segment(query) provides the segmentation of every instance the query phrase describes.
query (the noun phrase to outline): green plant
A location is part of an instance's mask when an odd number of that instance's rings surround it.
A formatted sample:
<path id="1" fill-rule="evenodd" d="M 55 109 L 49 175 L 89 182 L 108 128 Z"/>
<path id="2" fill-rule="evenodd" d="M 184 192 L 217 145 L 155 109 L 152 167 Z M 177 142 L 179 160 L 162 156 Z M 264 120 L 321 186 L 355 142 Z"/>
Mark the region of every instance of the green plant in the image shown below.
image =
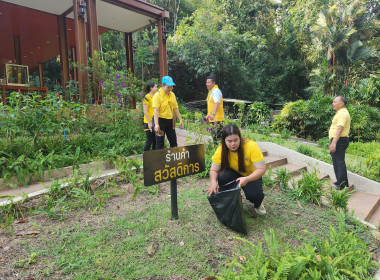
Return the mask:
<path id="1" fill-rule="evenodd" d="M 271 188 L 275 186 L 275 180 L 273 178 L 273 173 L 272 168 L 270 165 L 266 173 L 262 177 L 263 182 L 263 186 L 266 187 Z"/>
<path id="2" fill-rule="evenodd" d="M 37 261 L 38 254 L 36 252 L 32 252 L 29 257 L 25 259 L 20 259 L 13 265 L 17 268 L 24 268 L 29 266 Z"/>
<path id="3" fill-rule="evenodd" d="M 212 163 L 212 157 L 214 154 L 217 147 L 217 146 L 212 143 L 209 143 L 209 144 L 205 146 L 205 171 L 202 172 L 195 175 L 196 178 L 208 178 Z"/>
<path id="4" fill-rule="evenodd" d="M 289 183 L 291 176 L 291 175 L 286 168 L 277 168 L 275 172 L 274 171 L 275 177 L 275 181 L 279 186 L 282 190 L 287 191 L 289 190 L 288 182 Z"/>
<path id="5" fill-rule="evenodd" d="M 254 124 L 258 123 L 260 124 L 265 121 L 269 118 L 271 111 L 270 109 L 265 103 L 256 101 L 249 105 L 248 117 L 248 121 L 250 124 Z"/>
<path id="6" fill-rule="evenodd" d="M 320 138 L 318 141 L 318 146 L 322 148 L 328 148 L 330 143 L 330 139 L 327 137 L 322 137 L 324 138 Z"/>
<path id="7" fill-rule="evenodd" d="M 336 190 L 332 188 L 331 187 L 328 198 L 331 204 L 334 208 L 337 208 L 346 209 L 348 202 L 349 199 L 353 192 L 354 191 L 347 191 L 346 189 L 340 190 Z"/>
<path id="8" fill-rule="evenodd" d="M 249 255 L 246 257 L 235 258 L 228 267 L 223 269 L 216 278 L 219 279 L 229 280 L 236 279 L 251 279 L 253 274 L 255 279 L 313 279 L 317 280 L 324 279 L 369 279 L 376 267 L 380 267 L 378 263 L 371 259 L 371 255 L 368 250 L 364 242 L 352 232 L 348 230 L 345 224 L 345 215 L 341 212 L 338 217 L 339 221 L 338 230 L 330 226 L 330 232 L 321 240 L 310 234 L 311 242 L 298 247 L 290 246 L 277 237 L 272 228 L 269 233 L 265 232 L 264 236 L 265 250 L 263 244 L 259 241 L 257 245 L 242 238 L 234 237 L 234 239 L 239 240 L 249 247 Z"/>
<path id="9" fill-rule="evenodd" d="M 297 152 L 298 152 L 305 155 L 312 157 L 313 157 L 313 153 L 312 149 L 308 146 L 302 144 L 297 146 Z"/>
<path id="10" fill-rule="evenodd" d="M 320 179 L 318 176 L 318 171 L 316 170 L 311 171 L 313 172 L 301 171 L 302 177 L 297 183 L 298 188 L 294 190 L 296 192 L 298 197 L 302 198 L 303 200 L 315 203 L 319 205 L 321 196 L 322 196 L 323 192 L 323 187 L 326 183 L 326 179 Z"/>

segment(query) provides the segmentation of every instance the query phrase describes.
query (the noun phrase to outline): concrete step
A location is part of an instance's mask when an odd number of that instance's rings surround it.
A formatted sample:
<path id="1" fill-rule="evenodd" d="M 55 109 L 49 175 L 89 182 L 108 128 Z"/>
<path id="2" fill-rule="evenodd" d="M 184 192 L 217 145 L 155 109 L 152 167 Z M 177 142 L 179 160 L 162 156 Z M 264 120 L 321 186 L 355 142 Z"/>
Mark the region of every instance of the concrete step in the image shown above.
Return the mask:
<path id="1" fill-rule="evenodd" d="M 358 218 L 363 220 L 368 221 L 372 216 L 378 209 L 380 205 L 380 196 L 356 191 L 351 196 L 348 201 L 348 203 L 347 208 L 350 212 L 354 210 L 354 215 Z"/>
<path id="2" fill-rule="evenodd" d="M 378 227 L 380 226 L 380 207 L 378 207 L 374 212 L 370 218 L 369 221 L 370 223 Z"/>
<path id="3" fill-rule="evenodd" d="M 266 166 L 268 169 L 270 165 L 273 168 L 277 166 L 278 166 L 282 165 L 287 164 L 287 159 L 285 158 L 273 156 L 264 156 L 264 161 L 266 162 Z"/>
<path id="4" fill-rule="evenodd" d="M 303 165 L 291 164 L 287 164 L 289 163 L 281 165 L 280 165 L 273 168 L 272 171 L 274 173 L 275 173 L 277 169 L 283 168 L 287 169 L 287 170 L 293 178 L 293 176 L 301 175 L 301 170 L 307 171 L 307 167 Z"/>

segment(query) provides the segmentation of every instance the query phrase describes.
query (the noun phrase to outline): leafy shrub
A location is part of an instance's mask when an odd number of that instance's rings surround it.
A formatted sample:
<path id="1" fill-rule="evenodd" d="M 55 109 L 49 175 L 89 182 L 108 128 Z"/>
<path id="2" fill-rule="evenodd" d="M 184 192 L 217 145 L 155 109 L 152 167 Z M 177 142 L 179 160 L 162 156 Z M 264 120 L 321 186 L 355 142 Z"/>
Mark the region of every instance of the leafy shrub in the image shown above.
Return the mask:
<path id="1" fill-rule="evenodd" d="M 361 143 L 361 142 L 350 143 L 346 151 L 346 152 L 350 154 L 368 158 L 369 157 L 373 154 L 376 153 L 376 154 L 380 154 L 380 142 L 376 141 L 372 141 L 374 142 Z"/>
<path id="2" fill-rule="evenodd" d="M 379 70 L 377 75 L 371 74 L 369 78 L 361 79 L 356 87 L 351 87 L 347 96 L 350 100 L 354 100 L 355 102 L 360 104 L 364 104 L 375 107 L 380 107 L 380 75 Z"/>
<path id="3" fill-rule="evenodd" d="M 248 115 L 248 123 L 251 124 L 260 123 L 263 121 L 267 120 L 270 115 L 271 111 L 269 107 L 265 104 L 262 102 L 254 102 L 249 106 Z"/>
<path id="4" fill-rule="evenodd" d="M 297 136 L 301 136 L 304 132 L 304 121 L 303 117 L 304 113 L 303 109 L 305 106 L 305 100 L 298 100 L 298 101 L 287 103 L 283 108 L 280 114 L 275 116 L 275 121 L 272 125 L 274 129 L 280 131 L 285 128 L 289 130 L 294 130 Z"/>
<path id="5" fill-rule="evenodd" d="M 305 155 L 312 157 L 313 157 L 314 153 L 312 149 L 306 145 L 305 145 L 302 144 L 297 146 L 297 152 L 298 152 Z"/>
<path id="6" fill-rule="evenodd" d="M 333 207 L 338 208 L 346 209 L 348 202 L 349 199 L 353 191 L 347 191 L 346 189 L 340 190 L 336 190 L 332 188 L 331 187 L 330 192 L 328 197 L 330 202 Z"/>
<path id="7" fill-rule="evenodd" d="M 275 177 L 275 182 L 278 183 L 279 186 L 282 190 L 287 191 L 288 189 L 288 184 L 290 180 L 291 176 L 291 175 L 286 168 L 279 168 L 274 172 L 276 179 Z"/>
<path id="8" fill-rule="evenodd" d="M 300 198 L 306 201 L 312 202 L 318 204 L 320 203 L 320 199 L 323 193 L 323 187 L 326 182 L 324 179 L 319 179 L 317 170 L 313 170 L 312 172 L 301 171 L 302 177 L 297 183 L 298 187 L 295 191 Z"/>
<path id="9" fill-rule="evenodd" d="M 332 109 L 332 98 L 328 96 L 324 96 L 315 94 L 309 101 L 300 100 L 286 104 L 279 115 L 275 116 L 275 120 L 272 125 L 276 130 L 280 131 L 285 128 L 294 132 L 297 136 L 314 140 L 327 136 L 329 126 L 335 113 Z M 348 103 L 347 108 L 351 116 L 351 129 L 350 136 L 351 140 L 355 139 L 369 141 L 380 139 L 380 110 L 366 105 L 358 105 L 358 106 Z"/>
<path id="10" fill-rule="evenodd" d="M 371 275 L 379 265 L 376 261 L 372 260 L 366 244 L 357 236 L 351 231 L 349 231 L 344 221 L 345 218 L 343 212 L 338 216 L 339 222 L 338 230 L 330 226 L 329 236 L 326 233 L 326 238 L 322 240 L 317 239 L 310 233 L 312 239 L 311 243 L 306 243 L 299 247 L 294 247 L 285 243 L 277 238 L 272 228 L 269 233 L 264 232 L 264 245 L 259 240 L 257 245 L 242 238 L 236 237 L 234 238 L 245 243 L 250 249 L 251 254 L 246 257 L 236 257 L 231 263 L 229 267 L 224 269 L 217 277 L 217 279 L 229 280 L 242 279 L 313 279 L 317 280 L 332 279 L 369 279 Z"/>
<path id="11" fill-rule="evenodd" d="M 371 141 L 375 140 L 380 141 L 380 111 L 378 108 L 370 107 L 366 105 L 360 105 L 356 106 L 348 103 L 347 109 L 349 110 L 351 118 L 351 122 L 350 139 L 360 141 Z"/>
<path id="12" fill-rule="evenodd" d="M 212 157 L 214 154 L 217 147 L 217 146 L 211 143 L 206 146 L 205 148 L 205 171 L 204 171 L 201 173 L 195 174 L 196 178 L 208 178 L 209 176 L 210 171 L 212 163 Z"/>
<path id="13" fill-rule="evenodd" d="M 330 143 L 330 139 L 328 137 L 324 137 L 318 140 L 318 146 L 322 148 L 328 148 Z"/>

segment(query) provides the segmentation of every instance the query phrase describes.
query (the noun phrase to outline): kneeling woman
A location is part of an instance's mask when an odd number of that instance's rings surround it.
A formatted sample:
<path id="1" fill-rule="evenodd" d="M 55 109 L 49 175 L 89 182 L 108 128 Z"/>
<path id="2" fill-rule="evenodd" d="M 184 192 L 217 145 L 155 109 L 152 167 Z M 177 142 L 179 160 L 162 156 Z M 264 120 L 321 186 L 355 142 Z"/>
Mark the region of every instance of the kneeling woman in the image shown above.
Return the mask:
<path id="1" fill-rule="evenodd" d="M 206 192 L 209 196 L 214 193 L 218 193 L 218 185 L 221 186 L 225 185 L 233 181 L 238 181 L 240 186 L 243 190 L 247 199 L 254 204 L 254 209 L 259 215 L 267 214 L 263 204 L 264 195 L 262 185 L 262 177 L 266 171 L 266 167 L 263 155 L 257 144 L 251 140 L 242 138 L 240 131 L 237 126 L 229 124 L 224 127 L 222 133 L 221 145 L 216 150 L 212 158 L 212 164 L 210 172 L 210 186 Z"/>

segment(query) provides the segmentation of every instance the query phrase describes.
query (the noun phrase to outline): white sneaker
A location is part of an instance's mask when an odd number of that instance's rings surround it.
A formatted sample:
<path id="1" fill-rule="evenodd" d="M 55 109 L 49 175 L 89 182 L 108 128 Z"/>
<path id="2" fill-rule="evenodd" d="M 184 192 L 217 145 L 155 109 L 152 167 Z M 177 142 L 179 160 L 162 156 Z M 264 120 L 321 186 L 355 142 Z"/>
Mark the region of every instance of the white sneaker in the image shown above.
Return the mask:
<path id="1" fill-rule="evenodd" d="M 255 210 L 257 214 L 261 215 L 265 215 L 267 213 L 265 209 L 263 202 L 260 206 L 261 207 L 255 208 L 253 209 Z"/>

